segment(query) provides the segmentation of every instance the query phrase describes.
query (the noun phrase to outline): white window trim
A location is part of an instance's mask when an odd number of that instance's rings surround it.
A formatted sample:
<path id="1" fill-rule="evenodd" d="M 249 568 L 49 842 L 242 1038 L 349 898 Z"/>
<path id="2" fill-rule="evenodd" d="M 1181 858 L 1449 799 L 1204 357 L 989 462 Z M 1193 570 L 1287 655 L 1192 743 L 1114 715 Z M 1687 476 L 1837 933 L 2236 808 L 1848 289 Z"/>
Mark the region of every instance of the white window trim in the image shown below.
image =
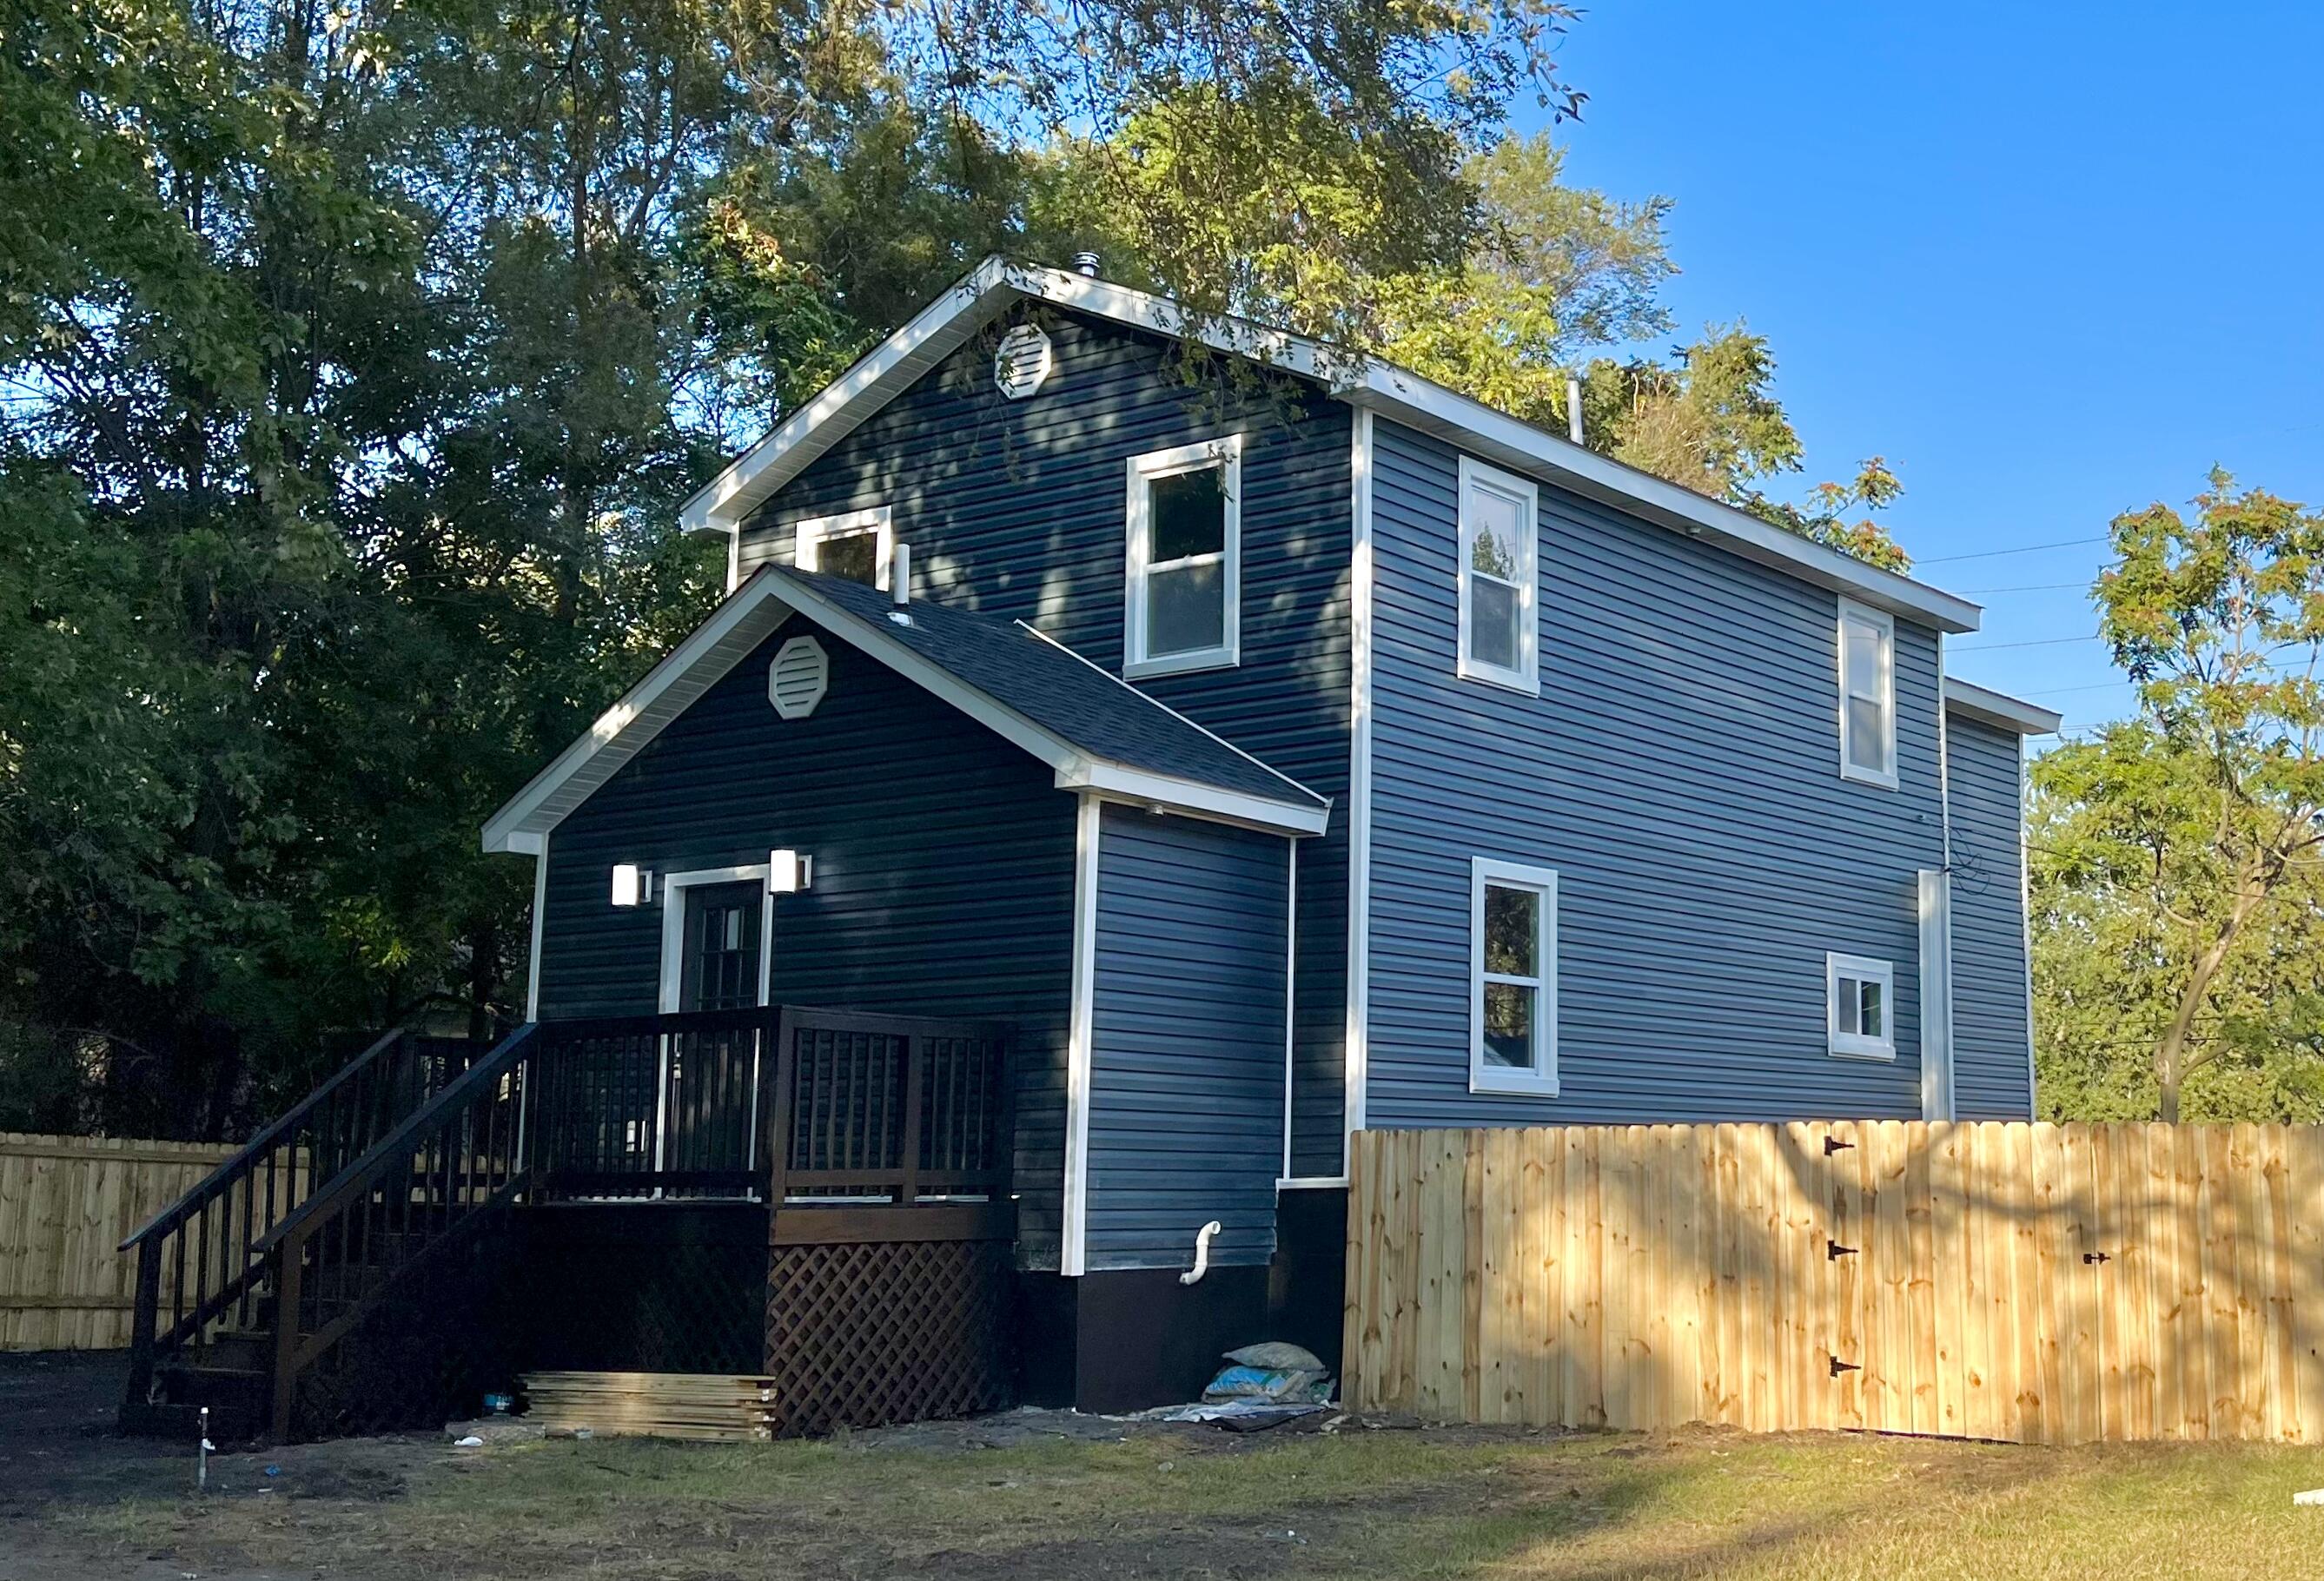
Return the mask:
<path id="1" fill-rule="evenodd" d="M 1897 719 L 1895 699 L 1896 636 L 1894 616 L 1844 598 L 1839 602 L 1836 627 L 1835 677 L 1837 684 L 1840 777 L 1888 789 L 1898 789 Z M 1888 766 L 1886 773 L 1875 772 L 1853 763 L 1850 757 L 1849 690 L 1847 635 L 1851 623 L 1870 628 L 1879 634 L 1883 656 L 1882 702 L 1886 739 L 1884 758 Z"/>
<path id="2" fill-rule="evenodd" d="M 794 564 L 798 569 L 819 572 L 821 546 L 834 538 L 867 534 L 875 535 L 875 584 L 881 591 L 890 590 L 894 542 L 891 508 L 884 505 L 841 514 L 801 520 L 795 528 Z"/>
<path id="3" fill-rule="evenodd" d="M 1132 457 L 1128 464 L 1126 513 L 1126 598 L 1123 676 L 1130 679 L 1238 666 L 1240 662 L 1240 521 L 1242 436 L 1238 434 Z M 1199 564 L 1216 558 L 1222 565 L 1222 642 L 1213 648 L 1158 657 L 1147 656 L 1146 593 L 1151 561 L 1152 530 L 1149 486 L 1155 480 L 1216 467 L 1222 470 L 1224 498 L 1223 548 L 1215 556 L 1192 556 L 1166 564 L 1171 567 Z"/>
<path id="4" fill-rule="evenodd" d="M 769 1002 L 773 933 L 773 897 L 765 888 L 769 869 L 765 863 L 670 873 L 658 878 L 657 887 L 663 907 L 659 972 L 659 1008 L 664 1014 L 678 1013 L 682 988 L 686 909 L 684 890 L 696 886 L 755 881 L 761 886 L 761 929 L 757 1002 L 763 1007 Z"/>
<path id="5" fill-rule="evenodd" d="M 1895 1056 L 1895 1034 L 1896 1013 L 1894 965 L 1888 961 L 1828 951 L 1826 961 L 1827 1025 L 1829 1052 L 1833 1056 L 1892 1062 Z M 1881 986 L 1883 1034 L 1877 1038 L 1839 1030 L 1840 984 L 1843 977 L 1877 982 Z"/>
<path id="6" fill-rule="evenodd" d="M 1471 940 L 1471 1037 L 1470 1085 L 1471 1092 L 1543 1097 L 1557 1097 L 1558 954 L 1558 873 L 1551 869 L 1478 858 L 1472 859 L 1470 929 Z M 1538 954 L 1542 972 L 1538 980 L 1487 973 L 1484 963 L 1484 900 L 1488 887 L 1532 890 L 1541 896 Z M 1538 986 L 1534 1068 L 1525 1071 L 1487 1063 L 1484 1058 L 1484 988 L 1489 981 Z"/>
<path id="7" fill-rule="evenodd" d="M 1489 466 L 1464 455 L 1460 460 L 1456 524 L 1458 620 L 1456 634 L 1457 676 L 1538 695 L 1538 552 L 1539 521 L 1538 488 L 1531 480 Z M 1465 508 L 1472 487 L 1480 487 L 1508 496 L 1518 506 L 1523 525 L 1519 543 L 1519 666 L 1510 669 L 1473 659 L 1471 656 L 1471 529 Z"/>

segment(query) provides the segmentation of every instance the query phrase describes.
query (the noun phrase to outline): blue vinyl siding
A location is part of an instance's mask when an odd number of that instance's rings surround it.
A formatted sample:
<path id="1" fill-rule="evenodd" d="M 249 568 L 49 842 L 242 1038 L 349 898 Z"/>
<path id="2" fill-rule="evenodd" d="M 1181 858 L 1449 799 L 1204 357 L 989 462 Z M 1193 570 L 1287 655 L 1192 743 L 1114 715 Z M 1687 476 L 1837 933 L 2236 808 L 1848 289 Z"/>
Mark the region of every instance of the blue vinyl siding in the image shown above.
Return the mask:
<path id="1" fill-rule="evenodd" d="M 2028 1119 L 2033 1112 L 2022 869 L 2021 740 L 2015 734 L 1953 712 L 1947 717 L 1953 863 L 1953 942 L 1955 981 L 1955 1094 L 1958 1117 L 1964 1119 Z"/>
<path id="2" fill-rule="evenodd" d="M 1248 370 L 1214 366 L 1190 384 L 1172 344 L 1052 309 L 1038 315 L 1055 345 L 1055 370 L 1035 397 L 1012 403 L 994 391 L 991 369 L 998 324 L 927 374 L 790 480 L 745 526 L 739 558 L 744 574 L 765 558 L 789 561 L 799 520 L 888 505 L 899 543 L 909 543 L 918 594 L 1030 624 L 1118 675 L 1124 644 L 1127 462 L 1135 455 L 1235 432 L 1242 433 L 1241 663 L 1237 668 L 1145 679 L 1139 687 L 1335 804 L 1329 830 L 1301 850 L 1296 1162 L 1300 1173 L 1340 1172 L 1344 1028 L 1349 714 L 1350 415 L 1318 391 L 1283 381 L 1258 389 Z"/>
<path id="3" fill-rule="evenodd" d="M 663 873 L 761 862 L 775 846 L 811 852 L 816 866 L 809 892 L 776 897 L 770 962 L 773 1002 L 901 1013 L 991 1016 L 1013 1022 L 1021 1252 L 1035 1267 L 1056 1265 L 1062 1177 L 1065 1051 L 1070 997 L 1074 800 L 1041 764 L 826 633 L 830 691 L 811 717 L 785 722 L 767 699 L 769 660 L 795 621 L 730 672 L 567 819 L 550 835 L 540 981 L 543 1019 L 657 1010 L 662 907 L 613 908 L 609 902 L 612 865 L 634 861 Z"/>
<path id="4" fill-rule="evenodd" d="M 1093 1270 L 1186 1265 L 1198 1228 L 1214 1218 L 1223 1226 L 1211 1254 L 1220 1264 L 1264 1264 L 1273 1253 L 1276 1186 L 1282 1150 L 1288 844 L 1283 838 L 1110 804 L 1102 811 L 1093 987 L 1086 1266 Z"/>
<path id="5" fill-rule="evenodd" d="M 1545 485 L 1541 491 L 1540 698 L 1455 676 L 1457 453 L 1434 439 L 1382 421 L 1376 427 L 1374 789 L 1368 1122 L 1374 1126 L 1919 1116 L 1917 870 L 1942 863 L 1937 639 L 1900 620 L 1896 662 L 1901 789 L 1890 791 L 1840 777 L 1833 593 Z M 1470 859 L 1483 854 L 1559 871 L 1560 1095 L 1554 1099 L 1468 1092 Z M 1897 1057 L 1892 1065 L 1834 1058 L 1825 1049 L 1825 951 L 1885 958 L 1895 964 Z"/>

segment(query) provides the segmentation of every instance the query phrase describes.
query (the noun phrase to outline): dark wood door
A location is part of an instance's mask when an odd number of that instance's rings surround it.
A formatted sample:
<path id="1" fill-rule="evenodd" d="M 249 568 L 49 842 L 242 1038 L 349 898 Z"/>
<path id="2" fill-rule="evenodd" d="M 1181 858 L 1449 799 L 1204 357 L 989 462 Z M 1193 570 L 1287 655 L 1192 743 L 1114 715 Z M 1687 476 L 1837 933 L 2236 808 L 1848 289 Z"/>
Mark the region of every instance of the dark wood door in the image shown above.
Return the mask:
<path id="1" fill-rule="evenodd" d="M 752 881 L 697 886 L 685 889 L 687 915 L 678 1010 L 693 1011 L 743 1008 L 759 1005 L 764 906 L 761 885 Z"/>

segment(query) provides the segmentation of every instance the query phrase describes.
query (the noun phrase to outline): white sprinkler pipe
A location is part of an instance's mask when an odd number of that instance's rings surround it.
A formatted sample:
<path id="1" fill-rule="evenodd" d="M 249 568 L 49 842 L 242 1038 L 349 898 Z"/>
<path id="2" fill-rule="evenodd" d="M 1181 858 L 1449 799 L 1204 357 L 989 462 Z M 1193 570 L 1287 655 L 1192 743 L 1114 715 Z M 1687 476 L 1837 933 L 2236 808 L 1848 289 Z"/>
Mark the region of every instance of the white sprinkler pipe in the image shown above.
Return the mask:
<path id="1" fill-rule="evenodd" d="M 1223 1228 L 1220 1220 L 1211 1220 L 1199 1230 L 1196 1238 L 1193 1268 L 1181 1275 L 1181 1284 L 1191 1285 L 1202 1280 L 1208 1271 L 1210 1240 Z"/>

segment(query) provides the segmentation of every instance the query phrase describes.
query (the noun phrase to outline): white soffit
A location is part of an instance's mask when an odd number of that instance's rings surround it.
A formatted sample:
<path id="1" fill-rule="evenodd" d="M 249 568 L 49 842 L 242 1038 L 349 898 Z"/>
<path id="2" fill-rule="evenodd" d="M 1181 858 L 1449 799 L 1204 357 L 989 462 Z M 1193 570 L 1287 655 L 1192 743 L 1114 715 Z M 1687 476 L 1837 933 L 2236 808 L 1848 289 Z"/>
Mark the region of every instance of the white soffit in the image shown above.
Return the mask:
<path id="1" fill-rule="evenodd" d="M 2061 713 L 2045 707 L 1947 676 L 1941 683 L 1946 709 L 2021 736 L 2037 736 L 2056 732 L 2062 722 Z"/>

